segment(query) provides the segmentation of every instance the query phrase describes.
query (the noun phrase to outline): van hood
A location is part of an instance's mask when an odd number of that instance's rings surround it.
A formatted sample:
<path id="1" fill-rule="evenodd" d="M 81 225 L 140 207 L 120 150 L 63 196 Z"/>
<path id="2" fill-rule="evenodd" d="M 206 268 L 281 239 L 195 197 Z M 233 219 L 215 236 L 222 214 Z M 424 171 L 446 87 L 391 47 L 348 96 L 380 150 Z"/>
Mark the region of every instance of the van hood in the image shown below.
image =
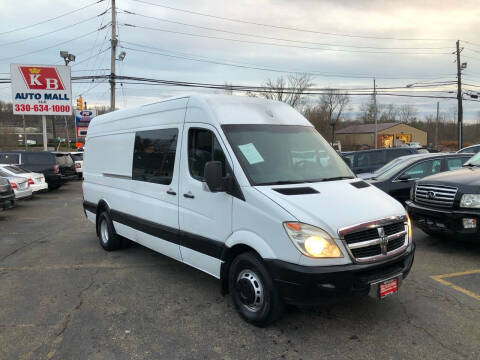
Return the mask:
<path id="1" fill-rule="evenodd" d="M 255 188 L 290 213 L 296 220 L 322 228 L 335 238 L 338 238 L 338 230 L 345 227 L 394 216 L 402 216 L 406 214 L 404 207 L 397 201 L 381 190 L 372 185 L 365 186 L 363 181 L 359 179 L 348 179 L 348 180 L 276 186 L 256 186 Z M 287 195 L 283 189 L 292 189 L 286 192 L 295 193 L 307 192 L 300 189 L 310 188 L 316 191 L 308 190 L 309 194 L 293 194 Z"/>

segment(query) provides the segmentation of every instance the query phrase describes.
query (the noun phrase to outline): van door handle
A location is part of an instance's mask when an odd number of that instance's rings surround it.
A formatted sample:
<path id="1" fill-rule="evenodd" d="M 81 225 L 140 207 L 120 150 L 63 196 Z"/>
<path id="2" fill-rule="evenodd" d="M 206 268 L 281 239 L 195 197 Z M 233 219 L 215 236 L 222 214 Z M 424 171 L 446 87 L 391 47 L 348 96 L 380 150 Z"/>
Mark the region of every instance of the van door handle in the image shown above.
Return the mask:
<path id="1" fill-rule="evenodd" d="M 176 192 L 171 189 L 168 189 L 166 192 L 167 194 L 172 195 L 176 195 Z"/>
<path id="2" fill-rule="evenodd" d="M 189 191 L 188 193 L 184 193 L 183 195 L 186 199 L 187 198 L 193 199 L 194 197 L 194 195 Z"/>

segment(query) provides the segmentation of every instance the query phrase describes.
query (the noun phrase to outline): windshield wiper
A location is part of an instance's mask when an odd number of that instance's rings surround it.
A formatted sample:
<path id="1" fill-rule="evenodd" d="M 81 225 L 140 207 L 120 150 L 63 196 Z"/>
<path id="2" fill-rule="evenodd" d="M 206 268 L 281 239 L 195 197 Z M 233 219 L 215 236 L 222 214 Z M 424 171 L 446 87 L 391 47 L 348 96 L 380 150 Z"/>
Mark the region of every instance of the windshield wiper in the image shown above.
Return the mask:
<path id="1" fill-rule="evenodd" d="M 461 166 L 463 167 L 473 167 L 480 166 L 480 164 L 476 164 L 468 163 L 470 164 L 465 164 Z"/>

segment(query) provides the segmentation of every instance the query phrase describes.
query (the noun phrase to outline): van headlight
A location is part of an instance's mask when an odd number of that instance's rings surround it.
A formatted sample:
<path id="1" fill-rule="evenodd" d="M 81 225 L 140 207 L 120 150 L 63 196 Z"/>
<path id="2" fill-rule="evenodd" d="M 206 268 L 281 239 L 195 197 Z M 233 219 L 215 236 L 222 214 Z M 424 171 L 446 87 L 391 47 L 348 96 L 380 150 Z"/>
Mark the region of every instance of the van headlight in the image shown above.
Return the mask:
<path id="1" fill-rule="evenodd" d="M 285 222 L 283 225 L 289 237 L 300 252 L 307 256 L 315 258 L 342 258 L 343 254 L 335 242 L 335 241 L 328 233 L 321 229 L 310 225 L 298 222 Z"/>
<path id="2" fill-rule="evenodd" d="M 480 194 L 464 194 L 461 199 L 460 203 L 460 207 L 467 208 L 480 208 Z"/>

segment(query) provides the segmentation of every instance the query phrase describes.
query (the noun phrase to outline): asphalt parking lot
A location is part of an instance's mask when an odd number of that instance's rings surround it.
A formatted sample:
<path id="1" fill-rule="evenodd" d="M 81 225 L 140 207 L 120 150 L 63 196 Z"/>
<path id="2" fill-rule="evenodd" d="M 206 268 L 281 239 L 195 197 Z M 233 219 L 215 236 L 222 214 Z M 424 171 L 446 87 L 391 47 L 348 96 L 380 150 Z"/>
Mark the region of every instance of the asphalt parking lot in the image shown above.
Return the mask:
<path id="1" fill-rule="evenodd" d="M 256 328 L 244 322 L 236 313 L 229 298 L 220 296 L 218 281 L 208 275 L 138 245 L 109 254 L 98 245 L 93 224 L 89 223 L 83 214 L 81 182 L 72 182 L 59 189 L 20 203 L 12 210 L 0 212 L 0 359 L 420 359 L 480 359 L 480 246 L 430 238 L 418 230 L 414 232 L 417 248 L 414 266 L 398 295 L 379 301 L 369 298 L 342 301 L 337 304 L 313 308 L 291 308 L 280 321 L 267 328 Z"/>

